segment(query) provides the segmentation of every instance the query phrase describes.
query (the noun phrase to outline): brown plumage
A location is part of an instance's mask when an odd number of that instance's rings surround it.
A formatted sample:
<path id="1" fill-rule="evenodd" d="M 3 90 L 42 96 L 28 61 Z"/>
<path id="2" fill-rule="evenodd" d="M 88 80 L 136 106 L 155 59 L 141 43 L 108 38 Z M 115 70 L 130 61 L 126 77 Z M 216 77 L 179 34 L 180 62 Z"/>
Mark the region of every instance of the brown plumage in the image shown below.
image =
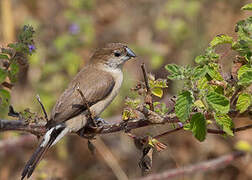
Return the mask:
<path id="1" fill-rule="evenodd" d="M 39 146 L 27 163 L 22 173 L 21 179 L 28 178 L 31 176 L 34 170 L 43 156 L 49 148 L 60 140 L 65 134 L 72 132 L 76 132 L 85 126 L 87 122 L 87 108 L 81 97 L 80 93 L 77 91 L 77 87 L 81 90 L 94 116 L 99 116 L 102 111 L 108 106 L 118 93 L 122 83 L 123 75 L 121 70 L 124 63 L 132 57 L 136 57 L 132 50 L 129 49 L 126 45 L 119 43 L 111 43 L 102 48 L 96 50 L 88 63 L 72 80 L 67 88 L 58 99 L 52 110 L 50 119 L 46 126 L 47 126 L 48 130 Z"/>
<path id="2" fill-rule="evenodd" d="M 51 119 L 48 123 L 49 126 L 55 125 L 59 123 L 63 122 L 78 115 L 87 109 L 86 104 L 83 104 L 83 102 L 79 92 L 77 90 L 77 86 L 82 91 L 87 102 L 89 106 L 91 106 L 104 98 L 110 93 L 113 88 L 115 84 L 113 77 L 109 74 L 92 66 L 88 66 L 80 71 L 57 101 L 52 111 L 51 115 Z"/>

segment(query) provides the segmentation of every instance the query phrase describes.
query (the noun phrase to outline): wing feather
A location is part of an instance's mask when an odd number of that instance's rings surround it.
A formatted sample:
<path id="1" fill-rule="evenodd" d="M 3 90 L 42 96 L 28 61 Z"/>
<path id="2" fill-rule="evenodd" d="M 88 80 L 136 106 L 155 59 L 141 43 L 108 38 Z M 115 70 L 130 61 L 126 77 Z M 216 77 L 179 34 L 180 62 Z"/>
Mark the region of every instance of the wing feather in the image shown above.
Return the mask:
<path id="1" fill-rule="evenodd" d="M 48 124 L 48 126 L 54 125 L 72 118 L 78 115 L 87 109 L 86 105 L 83 102 L 81 96 L 77 90 L 77 86 L 79 86 L 80 90 L 83 92 L 84 96 L 87 101 L 89 106 L 91 106 L 97 102 L 105 98 L 112 90 L 115 84 L 113 77 L 108 73 L 99 69 L 92 67 L 88 66 L 79 72 L 76 76 L 71 82 L 66 90 L 65 90 L 57 101 L 52 111 L 51 115 L 51 119 Z"/>

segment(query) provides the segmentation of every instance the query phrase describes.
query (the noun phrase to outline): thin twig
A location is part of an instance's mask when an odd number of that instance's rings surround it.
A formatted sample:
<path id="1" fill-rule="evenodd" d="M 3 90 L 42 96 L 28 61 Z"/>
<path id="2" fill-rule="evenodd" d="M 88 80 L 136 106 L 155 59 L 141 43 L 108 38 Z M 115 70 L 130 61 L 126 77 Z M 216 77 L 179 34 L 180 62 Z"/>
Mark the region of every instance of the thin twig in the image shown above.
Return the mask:
<path id="1" fill-rule="evenodd" d="M 196 172 L 211 171 L 222 168 L 230 164 L 235 160 L 244 156 L 246 152 L 238 151 L 233 152 L 233 153 L 219 157 L 215 159 L 199 163 L 194 165 L 190 165 L 185 167 L 178 168 L 169 170 L 159 174 L 154 174 L 141 178 L 137 179 L 140 180 L 159 180 L 168 179 L 177 178 L 180 176 L 188 175 Z"/>
<path id="2" fill-rule="evenodd" d="M 236 88 L 234 93 L 230 99 L 230 104 L 233 106 L 235 106 L 234 102 L 235 102 L 237 96 L 241 90 L 241 87 L 238 87 Z"/>
<path id="3" fill-rule="evenodd" d="M 252 129 L 252 124 L 246 126 L 235 128 L 234 127 L 233 132 L 237 132 L 242 131 L 249 129 Z M 208 134 L 209 133 L 216 134 L 224 134 L 226 133 L 222 130 L 216 129 L 207 129 Z"/>
<path id="4" fill-rule="evenodd" d="M 43 111 L 45 118 L 47 122 L 49 121 L 47 113 L 43 104 L 41 100 L 39 95 L 37 94 L 36 98 L 40 105 Z"/>
<path id="5" fill-rule="evenodd" d="M 153 101 L 152 99 L 151 92 L 149 84 L 147 72 L 145 66 L 144 62 L 143 64 L 142 62 L 141 66 L 144 78 L 146 88 L 147 92 L 146 100 L 145 100 L 148 105 L 149 103 L 150 109 L 150 110 L 154 111 Z"/>
<path id="6" fill-rule="evenodd" d="M 89 116 L 90 117 L 92 121 L 95 126 L 96 128 L 97 126 L 97 125 L 96 121 L 95 121 L 92 113 L 90 109 L 90 107 L 87 100 L 86 99 L 83 93 L 80 89 L 78 85 L 77 88 L 77 90 L 82 98 L 83 103 L 84 103 L 87 108 Z"/>
<path id="7" fill-rule="evenodd" d="M 146 87 L 148 93 L 149 91 L 150 93 L 150 88 L 148 80 L 148 76 L 146 70 L 144 62 L 143 64 L 142 62 L 141 66 L 143 74 Z"/>
<path id="8" fill-rule="evenodd" d="M 78 85 L 77 90 L 81 96 L 83 102 L 87 108 L 88 111 L 91 117 L 92 117 L 92 113 L 90 109 L 89 105 L 83 93 L 80 89 Z"/>
<path id="9" fill-rule="evenodd" d="M 159 138 L 163 137 L 164 136 L 172 133 L 180 130 L 184 128 L 182 127 L 177 127 L 177 128 L 169 130 L 163 133 L 153 137 L 154 138 L 158 139 Z"/>

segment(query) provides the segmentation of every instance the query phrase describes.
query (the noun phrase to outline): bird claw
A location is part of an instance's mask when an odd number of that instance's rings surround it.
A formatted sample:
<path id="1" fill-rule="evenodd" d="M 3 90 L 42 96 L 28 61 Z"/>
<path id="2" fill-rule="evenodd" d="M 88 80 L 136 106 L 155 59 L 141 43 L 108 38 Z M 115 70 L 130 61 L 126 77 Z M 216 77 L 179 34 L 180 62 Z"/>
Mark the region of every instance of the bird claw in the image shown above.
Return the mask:
<path id="1" fill-rule="evenodd" d="M 97 118 L 92 119 L 92 125 L 90 122 L 89 126 L 90 128 L 96 130 L 96 131 L 101 129 L 105 126 L 104 125 L 110 124 L 108 122 L 103 119 L 99 117 L 95 117 Z"/>

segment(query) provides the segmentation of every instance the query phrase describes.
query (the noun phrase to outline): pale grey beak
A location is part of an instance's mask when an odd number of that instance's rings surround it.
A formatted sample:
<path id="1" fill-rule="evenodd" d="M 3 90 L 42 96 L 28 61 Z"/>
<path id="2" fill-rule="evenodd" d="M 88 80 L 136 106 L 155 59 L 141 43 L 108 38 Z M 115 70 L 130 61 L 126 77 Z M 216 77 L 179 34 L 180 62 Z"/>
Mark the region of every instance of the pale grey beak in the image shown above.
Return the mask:
<path id="1" fill-rule="evenodd" d="M 127 56 L 131 58 L 135 58 L 137 56 L 135 54 L 130 48 L 126 47 Z"/>

